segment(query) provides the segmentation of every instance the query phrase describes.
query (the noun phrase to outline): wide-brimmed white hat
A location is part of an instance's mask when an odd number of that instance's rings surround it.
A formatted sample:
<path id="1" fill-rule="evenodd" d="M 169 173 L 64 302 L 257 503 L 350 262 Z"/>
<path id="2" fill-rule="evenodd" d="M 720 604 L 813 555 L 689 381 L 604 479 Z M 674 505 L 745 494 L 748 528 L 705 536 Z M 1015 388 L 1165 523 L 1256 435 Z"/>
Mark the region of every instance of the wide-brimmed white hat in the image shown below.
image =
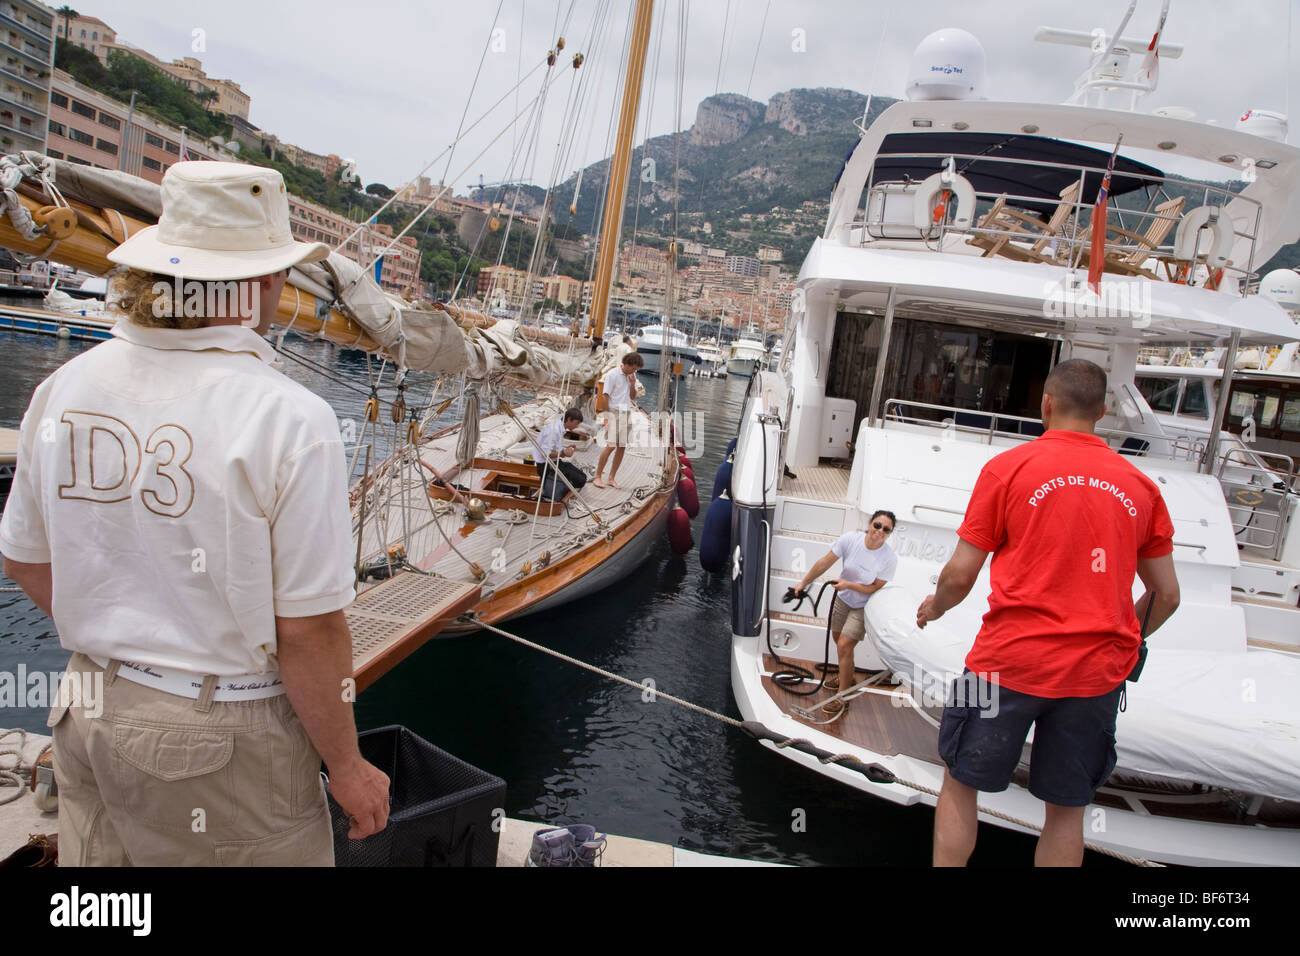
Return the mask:
<path id="1" fill-rule="evenodd" d="M 141 230 L 108 254 L 108 260 L 142 271 L 199 280 L 234 280 L 272 274 L 294 265 L 326 259 L 331 249 L 326 244 L 296 242 L 291 235 L 287 197 L 281 174 L 273 169 L 238 163 L 194 161 L 177 163 L 168 169 L 161 184 L 162 214 L 158 224 Z"/>

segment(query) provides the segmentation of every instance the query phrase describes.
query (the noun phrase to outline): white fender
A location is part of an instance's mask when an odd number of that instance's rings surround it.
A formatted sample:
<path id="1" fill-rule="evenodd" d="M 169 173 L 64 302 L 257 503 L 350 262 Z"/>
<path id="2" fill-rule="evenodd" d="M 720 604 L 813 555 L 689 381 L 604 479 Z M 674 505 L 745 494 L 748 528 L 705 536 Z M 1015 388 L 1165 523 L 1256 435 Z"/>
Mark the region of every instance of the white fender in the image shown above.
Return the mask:
<path id="1" fill-rule="evenodd" d="M 952 227 L 962 229 L 972 226 L 976 203 L 975 192 L 969 180 L 958 174 L 946 170 L 930 176 L 920 183 L 914 197 L 914 225 L 926 236 L 936 224 L 933 218 L 933 211 L 943 190 L 949 190 L 955 195 L 957 202 L 956 212 L 952 221 Z"/>
<path id="2" fill-rule="evenodd" d="M 1234 234 L 1231 220 L 1225 215 L 1223 207 L 1206 205 L 1189 210 L 1178 224 L 1175 236 L 1173 258 L 1183 262 L 1202 261 L 1212 270 L 1225 266 L 1233 244 Z M 1211 237 L 1209 248 L 1202 256 L 1198 254 L 1198 240 L 1202 229 L 1209 230 Z"/>

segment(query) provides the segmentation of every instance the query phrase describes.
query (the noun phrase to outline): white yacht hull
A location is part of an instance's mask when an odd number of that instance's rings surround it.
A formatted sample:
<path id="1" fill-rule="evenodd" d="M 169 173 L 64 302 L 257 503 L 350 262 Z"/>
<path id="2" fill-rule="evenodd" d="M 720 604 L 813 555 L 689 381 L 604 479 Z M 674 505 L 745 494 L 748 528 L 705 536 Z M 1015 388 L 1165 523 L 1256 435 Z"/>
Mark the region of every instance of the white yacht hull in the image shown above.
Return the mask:
<path id="1" fill-rule="evenodd" d="M 1084 812 L 1085 840 L 1089 845 L 1134 858 L 1178 865 L 1219 866 L 1263 865 L 1294 866 L 1300 858 L 1300 831 L 1197 821 L 1092 805 Z M 766 636 L 746 637 L 733 635 L 731 676 L 734 695 L 743 720 L 753 721 L 778 734 L 806 739 L 818 748 L 884 767 L 901 780 L 917 785 L 874 783 L 861 773 L 831 764 L 823 764 L 817 757 L 764 740 L 763 745 L 821 775 L 897 804 L 934 806 L 944 775 L 944 766 L 901 754 L 875 753 L 824 732 L 780 710 L 762 685 L 762 658 L 759 650 L 766 647 Z M 1031 835 L 1043 824 L 1044 804 L 1015 783 L 1002 793 L 980 794 L 980 821 Z M 1029 827 L 993 815 L 994 811 L 1025 822 Z"/>
<path id="2" fill-rule="evenodd" d="M 727 361 L 726 369 L 728 373 L 744 377 L 752 377 L 757 364 L 757 359 L 733 358 Z"/>

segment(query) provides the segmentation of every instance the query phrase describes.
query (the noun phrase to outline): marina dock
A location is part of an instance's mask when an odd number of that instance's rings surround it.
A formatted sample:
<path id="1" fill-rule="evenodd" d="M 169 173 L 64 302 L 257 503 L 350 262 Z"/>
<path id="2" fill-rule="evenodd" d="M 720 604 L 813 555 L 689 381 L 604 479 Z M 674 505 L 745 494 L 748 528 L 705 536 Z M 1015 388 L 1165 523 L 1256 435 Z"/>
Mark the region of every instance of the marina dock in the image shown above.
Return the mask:
<path id="1" fill-rule="evenodd" d="M 608 835 L 608 843 L 599 865 L 609 867 L 706 867 L 769 866 L 780 865 L 704 854 L 661 843 L 624 836 Z M 28 842 L 29 835 L 56 833 L 58 828 L 57 812 L 43 813 L 37 806 L 31 792 L 27 790 L 18 800 L 0 805 L 0 860 Z M 534 831 L 549 824 L 510 818 L 502 818 L 497 859 L 497 867 L 517 867 L 525 864 Z M 22 754 L 23 765 L 28 767 L 50 740 L 49 736 L 27 733 Z M 0 740 L 0 751 L 6 750 L 14 739 L 10 737 Z M 12 788 L 0 788 L 0 801 L 13 794 Z M 0 767 L 6 768 L 12 765 L 13 757 L 2 757 Z"/>

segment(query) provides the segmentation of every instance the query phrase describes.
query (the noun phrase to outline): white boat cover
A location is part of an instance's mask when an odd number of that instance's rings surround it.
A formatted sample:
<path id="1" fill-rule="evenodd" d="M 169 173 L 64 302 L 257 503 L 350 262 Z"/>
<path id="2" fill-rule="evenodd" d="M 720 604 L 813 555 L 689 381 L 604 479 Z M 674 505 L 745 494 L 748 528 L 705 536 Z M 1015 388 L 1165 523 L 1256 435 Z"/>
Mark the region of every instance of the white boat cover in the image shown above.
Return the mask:
<path id="1" fill-rule="evenodd" d="M 1117 735 L 1118 769 L 1171 780 L 1190 781 L 1286 800 L 1300 800 L 1300 721 L 1295 703 L 1300 680 L 1300 661 L 1293 655 L 1263 649 L 1232 653 L 1160 648 L 1156 633 L 1140 681 L 1127 685 L 1127 710 L 1118 716 Z M 948 616 L 921 629 L 915 625 L 916 609 L 925 595 L 906 587 L 890 585 L 875 594 L 866 606 L 867 628 L 883 661 L 914 687 L 921 680 L 926 694 L 939 694 L 963 669 L 963 661 L 976 632 L 968 614 L 964 621 L 950 621 Z"/>

